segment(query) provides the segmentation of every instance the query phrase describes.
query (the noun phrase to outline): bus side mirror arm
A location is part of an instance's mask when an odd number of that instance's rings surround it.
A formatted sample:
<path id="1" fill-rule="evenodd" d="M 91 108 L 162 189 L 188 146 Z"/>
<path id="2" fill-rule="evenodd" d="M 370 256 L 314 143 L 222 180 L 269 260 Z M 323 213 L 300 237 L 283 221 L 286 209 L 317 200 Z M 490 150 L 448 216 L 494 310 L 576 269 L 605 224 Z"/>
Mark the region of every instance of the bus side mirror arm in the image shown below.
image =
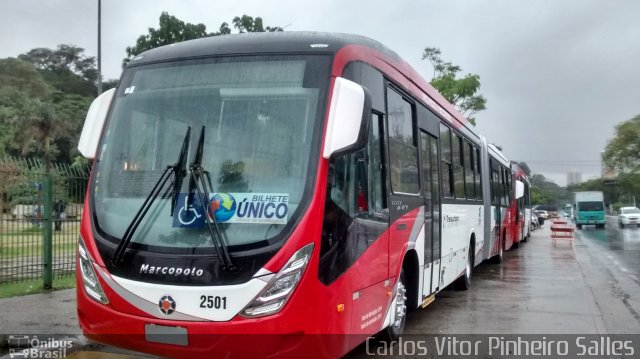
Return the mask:
<path id="1" fill-rule="evenodd" d="M 86 116 L 78 145 L 79 152 L 87 159 L 94 159 L 97 151 L 97 148 L 103 128 L 115 91 L 115 89 L 110 89 L 99 96 L 93 101 Z"/>
<path id="2" fill-rule="evenodd" d="M 334 83 L 328 118 L 327 126 L 324 143 L 323 158 L 328 159 L 332 156 L 337 156 L 342 154 L 359 150 L 366 147 L 369 128 L 369 118 L 371 111 L 371 98 L 368 92 L 365 88 L 354 82 L 340 77 L 336 77 Z"/>
<path id="3" fill-rule="evenodd" d="M 518 180 L 515 181 L 516 199 L 522 198 L 524 195 L 524 183 Z"/>

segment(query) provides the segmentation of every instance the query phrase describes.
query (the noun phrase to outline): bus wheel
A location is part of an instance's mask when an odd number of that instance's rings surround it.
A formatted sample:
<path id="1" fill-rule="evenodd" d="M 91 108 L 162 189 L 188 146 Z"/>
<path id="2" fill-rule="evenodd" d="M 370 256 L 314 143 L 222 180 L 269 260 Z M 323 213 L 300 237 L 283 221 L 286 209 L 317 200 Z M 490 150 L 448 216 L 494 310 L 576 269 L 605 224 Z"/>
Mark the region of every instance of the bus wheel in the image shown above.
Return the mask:
<path id="1" fill-rule="evenodd" d="M 580 229 L 578 230 L 582 229 L 582 224 L 576 224 L 577 229 Z"/>
<path id="2" fill-rule="evenodd" d="M 402 268 L 395 292 L 396 294 L 392 304 L 394 317 L 393 320 L 383 333 L 385 338 L 391 341 L 395 341 L 403 334 L 406 322 L 407 307 L 406 286 L 406 281 L 404 271 Z"/>
<path id="3" fill-rule="evenodd" d="M 473 249 L 470 245 L 467 261 L 463 275 L 456 280 L 454 284 L 454 288 L 458 290 L 466 290 L 470 288 L 471 282 L 471 278 L 473 267 L 474 260 L 473 257 Z"/>

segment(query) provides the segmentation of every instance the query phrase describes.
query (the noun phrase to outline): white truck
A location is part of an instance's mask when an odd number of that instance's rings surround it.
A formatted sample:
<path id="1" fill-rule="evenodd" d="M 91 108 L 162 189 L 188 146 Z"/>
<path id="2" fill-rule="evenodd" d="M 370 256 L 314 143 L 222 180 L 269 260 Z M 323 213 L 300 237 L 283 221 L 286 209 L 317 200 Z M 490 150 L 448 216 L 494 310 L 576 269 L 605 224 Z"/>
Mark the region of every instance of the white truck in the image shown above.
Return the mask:
<path id="1" fill-rule="evenodd" d="M 604 197 L 602 191 L 586 191 L 584 192 L 574 192 L 573 197 L 573 214 L 577 228 L 581 229 L 583 225 L 594 225 L 598 228 L 602 229 L 605 228 L 606 219 L 605 214 Z"/>

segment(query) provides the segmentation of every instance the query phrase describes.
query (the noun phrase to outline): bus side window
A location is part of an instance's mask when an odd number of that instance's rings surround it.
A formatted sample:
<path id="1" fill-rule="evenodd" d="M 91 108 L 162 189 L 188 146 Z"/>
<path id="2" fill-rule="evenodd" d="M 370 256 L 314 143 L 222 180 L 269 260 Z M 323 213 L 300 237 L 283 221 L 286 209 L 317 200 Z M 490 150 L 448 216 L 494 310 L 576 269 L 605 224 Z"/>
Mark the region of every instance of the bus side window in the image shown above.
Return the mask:
<path id="1" fill-rule="evenodd" d="M 382 115 L 376 113 L 372 113 L 371 122 L 369 128 L 368 167 L 368 175 L 364 177 L 368 179 L 368 214 L 375 214 L 387 208 L 386 203 L 386 194 L 384 190 L 384 185 L 385 181 L 383 160 L 384 156 L 382 139 L 383 127 L 383 119 Z"/>
<path id="2" fill-rule="evenodd" d="M 475 165 L 473 146 L 469 143 L 465 141 L 463 144 L 464 146 L 465 177 L 465 182 L 467 198 L 468 199 L 476 200 L 475 186 L 475 182 L 474 178 L 475 174 Z"/>
<path id="3" fill-rule="evenodd" d="M 497 170 L 493 170 L 492 173 L 493 173 L 492 182 L 492 193 L 493 191 L 492 200 L 492 204 L 499 207 L 501 205 L 502 197 L 502 186 L 500 180 L 500 174 Z"/>
<path id="4" fill-rule="evenodd" d="M 475 147 L 475 158 L 476 162 L 475 173 L 475 189 L 476 199 L 481 200 L 483 199 L 482 192 L 481 171 L 481 164 L 479 148 Z"/>
<path id="5" fill-rule="evenodd" d="M 390 87 L 387 88 L 387 114 L 389 146 L 389 169 L 392 189 L 395 193 L 418 194 L 420 190 L 418 171 L 418 154 L 417 143 L 415 139 L 414 126 L 414 112 L 413 105 Z"/>
<path id="6" fill-rule="evenodd" d="M 453 197 L 453 174 L 451 154 L 451 132 L 449 128 L 442 124 L 440 124 L 441 153 L 442 192 L 444 197 Z"/>
<path id="7" fill-rule="evenodd" d="M 452 148 L 453 170 L 454 194 L 456 198 L 461 199 L 466 199 L 465 190 L 465 177 L 463 163 L 463 142 L 461 137 L 457 134 L 453 134 L 452 139 Z"/>
<path id="8" fill-rule="evenodd" d="M 507 170 L 503 167 L 501 167 L 502 179 L 501 177 L 502 183 L 502 205 L 505 206 L 509 206 L 510 203 L 509 198 L 508 181 L 508 177 Z"/>

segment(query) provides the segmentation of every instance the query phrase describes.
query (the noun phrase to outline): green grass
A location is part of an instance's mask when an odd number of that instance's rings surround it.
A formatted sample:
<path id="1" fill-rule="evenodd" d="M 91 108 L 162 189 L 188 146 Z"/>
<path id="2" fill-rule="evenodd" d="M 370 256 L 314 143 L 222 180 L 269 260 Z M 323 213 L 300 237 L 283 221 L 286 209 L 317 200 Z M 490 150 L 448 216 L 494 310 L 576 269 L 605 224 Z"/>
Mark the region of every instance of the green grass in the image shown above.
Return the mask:
<path id="1" fill-rule="evenodd" d="M 33 227 L 26 228 L 12 234 L 18 235 L 23 234 L 40 234 L 44 231 L 43 230 L 41 227 L 37 226 L 33 226 Z"/>
<path id="2" fill-rule="evenodd" d="M 63 289 L 74 288 L 76 283 L 75 280 L 75 275 L 67 275 L 63 277 L 55 277 L 53 283 L 53 289 L 49 290 L 45 290 L 43 287 L 43 283 L 42 279 L 23 281 L 14 283 L 0 284 L 0 298 L 4 298 L 27 295 Z"/>
<path id="3" fill-rule="evenodd" d="M 8 259 L 29 256 L 38 256 L 42 255 L 42 245 L 41 241 L 36 243 L 32 242 L 21 246 L 0 247 L 0 259 Z M 52 246 L 54 255 L 61 255 L 76 251 L 77 236 L 73 235 L 61 242 L 56 237 Z"/>

